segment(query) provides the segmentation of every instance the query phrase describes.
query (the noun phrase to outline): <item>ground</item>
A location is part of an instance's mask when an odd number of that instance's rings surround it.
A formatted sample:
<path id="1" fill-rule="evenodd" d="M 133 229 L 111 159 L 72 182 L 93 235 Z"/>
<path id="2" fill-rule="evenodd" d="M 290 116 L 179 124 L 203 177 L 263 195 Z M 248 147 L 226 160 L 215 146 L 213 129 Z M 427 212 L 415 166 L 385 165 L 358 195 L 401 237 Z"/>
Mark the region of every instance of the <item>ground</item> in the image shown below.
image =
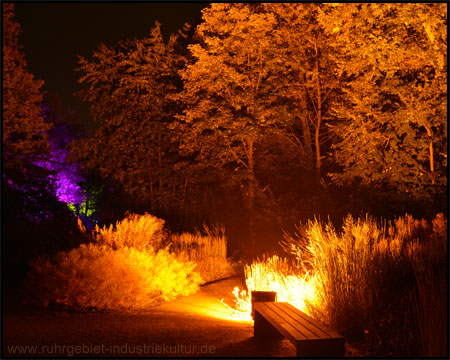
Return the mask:
<path id="1" fill-rule="evenodd" d="M 242 278 L 233 277 L 202 286 L 196 294 L 157 306 L 139 313 L 71 313 L 46 309 L 36 309 L 10 305 L 3 309 L 3 357 L 133 357 L 295 357 L 295 348 L 287 339 L 266 343 L 257 342 L 253 337 L 253 325 L 248 321 L 231 320 L 232 311 L 221 303 L 221 298 L 229 305 L 234 306 L 232 291 L 235 285 L 243 288 Z"/>

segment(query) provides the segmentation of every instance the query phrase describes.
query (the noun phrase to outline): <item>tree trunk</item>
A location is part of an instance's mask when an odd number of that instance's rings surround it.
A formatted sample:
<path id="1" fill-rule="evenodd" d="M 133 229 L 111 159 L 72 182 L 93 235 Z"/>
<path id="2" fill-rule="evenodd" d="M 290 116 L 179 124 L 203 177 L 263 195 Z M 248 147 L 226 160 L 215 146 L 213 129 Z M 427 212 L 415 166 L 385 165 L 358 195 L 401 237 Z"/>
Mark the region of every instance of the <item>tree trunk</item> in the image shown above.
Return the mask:
<path id="1" fill-rule="evenodd" d="M 317 115 L 317 119 L 315 131 L 315 137 L 316 157 L 316 167 L 315 165 L 316 173 L 316 178 L 317 182 L 320 182 L 321 162 L 320 141 L 319 137 L 320 133 L 321 117 L 321 111 L 319 107 Z"/>
<path id="2" fill-rule="evenodd" d="M 255 201 L 255 197 L 256 179 L 254 171 L 254 139 L 248 137 L 246 141 L 247 143 L 248 171 L 248 201 L 249 223 L 249 238 L 251 246 L 252 252 L 255 253 L 256 249 L 255 226 L 255 211 L 254 207 Z"/>
<path id="3" fill-rule="evenodd" d="M 430 138 L 429 149 L 429 158 L 431 177 L 432 182 L 433 186 L 435 184 L 434 171 L 434 152 L 432 138 L 433 133 L 432 132 L 431 127 L 425 126 L 427 133 Z"/>
<path id="4" fill-rule="evenodd" d="M 322 102 L 321 89 L 319 73 L 319 63 L 317 45 L 316 48 L 315 72 L 316 79 L 317 99 L 316 119 L 315 128 L 315 138 L 316 160 L 316 180 L 318 185 L 320 180 L 321 162 L 320 144 L 320 140 L 319 136 L 320 134 L 321 120 L 321 112 Z"/>
<path id="5" fill-rule="evenodd" d="M 313 154 L 312 147 L 311 134 L 309 121 L 307 118 L 303 117 L 301 119 L 302 126 L 303 144 L 305 151 L 307 159 L 308 166 L 313 166 Z"/>
<path id="6" fill-rule="evenodd" d="M 433 186 L 435 184 L 434 171 L 434 158 L 433 143 L 434 142 L 430 141 L 429 149 L 430 155 L 430 167 L 432 182 Z"/>
<path id="7" fill-rule="evenodd" d="M 189 177 L 185 176 L 184 181 L 183 191 L 182 204 L 184 204 L 186 197 L 188 182 L 188 178 Z"/>

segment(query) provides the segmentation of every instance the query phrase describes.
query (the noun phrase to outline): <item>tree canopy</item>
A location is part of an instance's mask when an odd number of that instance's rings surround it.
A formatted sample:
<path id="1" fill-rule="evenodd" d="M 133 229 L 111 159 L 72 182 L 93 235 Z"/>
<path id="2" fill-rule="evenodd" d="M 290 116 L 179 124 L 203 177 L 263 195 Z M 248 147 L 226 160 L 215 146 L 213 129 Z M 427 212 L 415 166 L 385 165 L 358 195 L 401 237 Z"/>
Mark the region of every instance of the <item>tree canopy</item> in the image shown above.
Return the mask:
<path id="1" fill-rule="evenodd" d="M 82 72 L 79 82 L 88 85 L 78 94 L 91 104 L 91 113 L 100 125 L 93 138 L 76 142 L 72 148 L 72 154 L 88 168 L 98 169 L 101 175 L 119 181 L 130 195 L 147 203 L 153 210 L 158 199 L 164 199 L 163 191 L 167 191 L 167 174 L 170 170 L 165 161 L 171 151 L 169 134 L 167 130 L 167 122 L 171 120 L 175 109 L 167 96 L 175 91 L 179 82 L 176 71 L 181 65 L 182 57 L 175 54 L 176 36 L 172 36 L 166 45 L 160 30 L 160 24 L 156 23 L 147 38 L 123 41 L 110 48 L 101 44 L 91 60 L 80 57 L 78 71 Z"/>
<path id="2" fill-rule="evenodd" d="M 335 98 L 331 108 L 335 121 L 332 131 L 338 136 L 333 151 L 334 160 L 343 167 L 341 172 L 332 173 L 332 178 L 339 184 L 358 181 L 366 185 L 390 189 L 417 199 L 425 197 L 446 186 L 447 162 L 447 84 L 447 9 L 445 4 L 397 4 L 328 4 L 320 14 L 319 21 L 329 35 L 333 36 L 332 45 L 336 50 L 336 73 L 343 74 L 346 80 L 340 88 L 341 96 Z"/>
<path id="3" fill-rule="evenodd" d="M 203 10 L 203 22 L 195 29 L 199 42 L 188 47 L 194 59 L 181 73 L 184 89 L 180 96 L 185 107 L 182 114 L 179 118 L 184 136 L 183 149 L 197 154 L 197 159 L 207 167 L 219 168 L 242 186 L 246 183 L 245 197 L 249 216 L 250 238 L 253 238 L 255 196 L 258 189 L 258 182 L 255 173 L 255 150 L 261 140 L 268 134 L 286 127 L 289 118 L 285 104 L 273 88 L 279 84 L 278 77 L 283 74 L 279 59 L 272 50 L 271 35 L 276 24 L 276 18 L 272 13 L 264 11 L 261 4 L 212 4 Z"/>
<path id="4" fill-rule="evenodd" d="M 39 162 L 48 158 L 49 153 L 48 132 L 53 125 L 45 121 L 41 107 L 44 93 L 41 89 L 44 81 L 34 79 L 33 74 L 29 71 L 25 56 L 19 43 L 20 25 L 14 18 L 14 4 L 6 3 L 1 6 L 3 10 L 3 29 L 2 33 L 3 47 L 3 78 L 2 97 L 3 101 L 2 146 L 2 183 L 9 216 L 16 218 L 39 221 L 53 216 L 55 211 L 59 211 L 52 182 L 48 171 L 39 166 Z"/>
<path id="5" fill-rule="evenodd" d="M 3 138 L 3 157 L 4 165 L 8 165 L 11 161 L 28 158 L 34 155 L 38 155 L 48 150 L 48 145 L 46 131 L 50 130 L 50 125 L 45 122 L 41 112 L 40 105 L 44 97 L 41 88 L 43 84 L 43 80 L 36 80 L 29 70 L 24 54 L 21 50 L 18 40 L 21 29 L 19 23 L 14 20 L 14 4 L 6 3 L 2 5 L 3 13 L 3 29 L 2 33 L 3 47 L 3 86 L 2 90 L 3 106 L 3 122 L 2 126 Z"/>
<path id="6" fill-rule="evenodd" d="M 394 192 L 415 200 L 442 192 L 446 184 L 447 159 L 446 56 L 446 10 L 442 4 L 391 4 L 213 3 L 204 9 L 192 43 L 186 37 L 183 43 L 172 37 L 167 44 L 163 40 L 158 23 L 147 38 L 123 41 L 112 47 L 100 46 L 91 59 L 80 58 L 78 70 L 82 73 L 79 81 L 86 86 L 79 95 L 91 104 L 91 113 L 99 123 L 99 129 L 93 138 L 78 142 L 71 153 L 89 168 L 120 183 L 130 196 L 154 211 L 169 203 L 190 212 L 185 196 L 192 196 L 191 204 L 206 203 L 210 189 L 239 197 L 239 205 L 245 209 L 252 239 L 259 209 L 271 207 L 273 215 L 286 199 L 299 203 L 309 197 L 308 207 L 320 206 L 321 196 L 328 196 L 325 179 L 328 174 L 336 185 L 358 185 L 390 194 Z"/>

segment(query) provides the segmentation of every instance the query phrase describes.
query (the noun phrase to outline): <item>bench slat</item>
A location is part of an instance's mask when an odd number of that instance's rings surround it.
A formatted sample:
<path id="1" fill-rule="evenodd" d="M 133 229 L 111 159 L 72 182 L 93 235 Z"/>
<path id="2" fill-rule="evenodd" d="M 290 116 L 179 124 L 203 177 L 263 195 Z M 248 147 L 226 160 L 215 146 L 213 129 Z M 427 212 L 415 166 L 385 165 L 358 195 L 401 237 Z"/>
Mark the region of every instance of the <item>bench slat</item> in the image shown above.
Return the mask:
<path id="1" fill-rule="evenodd" d="M 343 336 L 328 328 L 324 325 L 318 321 L 312 318 L 300 310 L 288 303 L 280 302 L 278 303 L 272 303 L 275 305 L 282 311 L 288 314 L 297 322 L 308 327 L 312 332 L 317 333 L 318 337 L 335 338 L 340 338 Z"/>
<path id="2" fill-rule="evenodd" d="M 329 334 L 333 331 L 325 332 L 315 324 L 302 317 L 300 317 L 299 310 L 287 303 L 276 303 L 272 302 L 268 303 L 263 303 L 257 303 L 265 305 L 258 305 L 258 312 L 265 316 L 266 314 L 271 317 L 270 321 L 274 326 L 276 322 L 283 322 L 283 324 L 288 324 L 292 328 L 296 330 L 298 334 L 295 340 L 310 339 L 320 339 L 334 337 L 342 337 L 336 333 Z M 306 317 L 309 317 L 305 314 L 302 314 Z"/>
<path id="3" fill-rule="evenodd" d="M 259 313 L 277 329 L 280 333 L 291 341 L 295 344 L 298 339 L 307 339 L 308 337 L 307 335 L 302 333 L 297 329 L 287 322 L 283 318 L 266 304 L 274 304 L 272 303 L 266 303 L 260 302 L 255 304 L 255 310 Z"/>
<path id="4" fill-rule="evenodd" d="M 302 328 L 306 329 L 310 334 L 307 338 L 327 338 L 330 336 L 325 332 L 299 315 L 295 308 L 285 307 L 279 303 L 273 303 L 274 307 L 274 311 L 278 312 L 283 317 L 288 319 L 289 323 L 293 325 L 296 328 Z"/>
<path id="5" fill-rule="evenodd" d="M 254 307 L 255 311 L 255 336 L 257 336 L 256 329 L 260 329 L 259 336 L 263 336 L 265 323 L 272 325 L 272 329 L 276 329 L 279 333 L 290 340 L 295 345 L 298 357 L 333 357 L 338 356 L 343 357 L 345 353 L 345 342 L 343 336 L 328 328 L 319 322 L 311 318 L 306 314 L 297 309 L 288 303 L 262 302 L 256 302 Z"/>

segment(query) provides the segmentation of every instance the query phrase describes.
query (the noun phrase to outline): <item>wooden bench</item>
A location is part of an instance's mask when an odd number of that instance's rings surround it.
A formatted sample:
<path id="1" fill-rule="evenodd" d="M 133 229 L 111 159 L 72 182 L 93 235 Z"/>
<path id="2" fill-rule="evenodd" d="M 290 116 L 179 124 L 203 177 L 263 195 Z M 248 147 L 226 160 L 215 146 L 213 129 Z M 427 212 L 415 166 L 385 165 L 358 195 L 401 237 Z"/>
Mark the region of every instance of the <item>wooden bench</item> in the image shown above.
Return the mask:
<path id="1" fill-rule="evenodd" d="M 327 328 L 322 324 L 286 302 L 255 302 L 254 307 L 255 312 L 254 325 L 254 334 L 255 338 L 264 339 L 271 339 L 284 337 L 290 340 L 296 348 L 297 357 L 344 357 L 345 353 L 345 344 L 343 336 L 334 331 Z"/>

